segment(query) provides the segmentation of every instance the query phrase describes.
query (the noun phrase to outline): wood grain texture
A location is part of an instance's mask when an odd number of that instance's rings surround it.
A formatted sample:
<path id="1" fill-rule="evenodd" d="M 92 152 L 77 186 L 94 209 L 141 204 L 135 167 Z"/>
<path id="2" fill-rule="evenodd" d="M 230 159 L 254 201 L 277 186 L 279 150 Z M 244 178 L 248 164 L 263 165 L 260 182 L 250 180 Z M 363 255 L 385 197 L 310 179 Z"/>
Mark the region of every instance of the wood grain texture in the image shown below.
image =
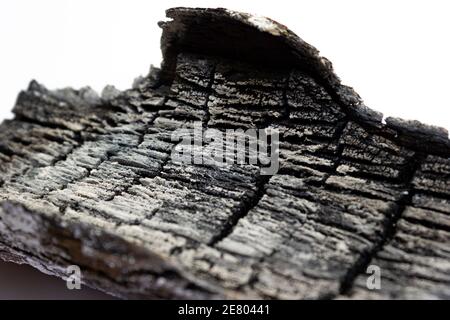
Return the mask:
<path id="1" fill-rule="evenodd" d="M 353 89 L 341 85 L 328 60 L 318 55 L 318 51 L 277 22 L 221 9 L 196 9 L 176 8 L 167 11 L 171 21 L 161 23 L 164 60 L 161 70 L 153 68 L 148 76 L 137 80 L 132 89 L 119 93 L 109 86 L 100 97 L 89 88 L 51 91 L 34 81 L 19 96 L 14 111 L 15 119 L 2 122 L 0 131 L 0 257 L 5 260 L 32 265 L 43 272 L 64 277 L 66 266 L 75 264 L 81 267 L 85 284 L 123 298 L 190 298 L 197 299 L 230 298 L 307 299 L 450 298 L 450 144 L 447 131 L 417 122 L 388 118 L 366 107 Z M 275 128 L 280 132 L 280 170 L 272 176 L 261 175 L 260 165 L 232 164 L 220 167 L 207 164 L 185 164 L 173 161 L 170 154 L 181 144 L 172 138 L 176 129 L 193 127 L 195 121 L 224 133 L 226 129 Z M 374 292 L 366 288 L 366 268 L 373 263 L 382 268 L 382 289 Z M 206 143 L 196 151 L 206 155 L 209 147 Z"/>

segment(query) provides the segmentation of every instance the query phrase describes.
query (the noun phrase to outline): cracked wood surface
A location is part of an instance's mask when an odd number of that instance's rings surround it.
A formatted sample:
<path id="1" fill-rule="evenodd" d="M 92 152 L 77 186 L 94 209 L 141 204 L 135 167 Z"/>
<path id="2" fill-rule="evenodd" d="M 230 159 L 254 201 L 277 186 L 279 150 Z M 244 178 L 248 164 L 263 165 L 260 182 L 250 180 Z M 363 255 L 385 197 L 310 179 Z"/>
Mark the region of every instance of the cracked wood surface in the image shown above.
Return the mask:
<path id="1" fill-rule="evenodd" d="M 307 299 L 450 298 L 450 145 L 447 131 L 416 122 L 389 118 L 383 123 L 381 114 L 367 108 L 353 90 L 340 84 L 328 60 L 319 56 L 317 50 L 274 21 L 221 9 L 177 9 L 167 10 L 171 21 L 161 23 L 164 60 L 161 70 L 153 69 L 147 77 L 139 79 L 129 91 L 117 92 L 108 86 L 101 98 L 89 88 L 51 91 L 34 81 L 20 94 L 14 109 L 15 118 L 0 125 L 0 257 L 5 260 L 32 265 L 43 272 L 64 277 L 67 265 L 79 264 L 87 285 L 123 298 L 236 298 Z M 204 128 L 277 128 L 280 133 L 280 170 L 274 176 L 262 176 L 258 165 L 188 165 L 172 161 L 170 154 L 180 143 L 171 137 L 176 129 L 192 127 L 195 121 L 201 121 Z M 382 290 L 371 291 L 366 288 L 366 268 L 373 263 L 382 269 Z M 199 147 L 206 154 L 208 145 Z"/>

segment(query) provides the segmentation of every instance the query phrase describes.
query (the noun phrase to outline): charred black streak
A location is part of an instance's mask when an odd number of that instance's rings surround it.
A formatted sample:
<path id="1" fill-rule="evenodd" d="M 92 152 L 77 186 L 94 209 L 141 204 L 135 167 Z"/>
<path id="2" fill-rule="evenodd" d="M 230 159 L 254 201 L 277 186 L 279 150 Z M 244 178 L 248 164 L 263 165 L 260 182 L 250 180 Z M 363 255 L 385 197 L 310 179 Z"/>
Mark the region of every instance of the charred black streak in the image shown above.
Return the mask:
<path id="1" fill-rule="evenodd" d="M 359 275 L 364 274 L 375 257 L 394 237 L 397 231 L 397 222 L 401 219 L 406 207 L 411 204 L 414 190 L 412 183 L 415 174 L 425 158 L 425 154 L 416 153 L 411 159 L 407 166 L 404 170 L 402 175 L 404 186 L 404 190 L 400 199 L 396 203 L 389 217 L 386 217 L 383 230 L 379 240 L 369 249 L 361 253 L 359 257 L 355 262 L 348 270 L 341 282 L 339 293 L 342 295 L 349 295 L 354 285 L 356 279 Z"/>

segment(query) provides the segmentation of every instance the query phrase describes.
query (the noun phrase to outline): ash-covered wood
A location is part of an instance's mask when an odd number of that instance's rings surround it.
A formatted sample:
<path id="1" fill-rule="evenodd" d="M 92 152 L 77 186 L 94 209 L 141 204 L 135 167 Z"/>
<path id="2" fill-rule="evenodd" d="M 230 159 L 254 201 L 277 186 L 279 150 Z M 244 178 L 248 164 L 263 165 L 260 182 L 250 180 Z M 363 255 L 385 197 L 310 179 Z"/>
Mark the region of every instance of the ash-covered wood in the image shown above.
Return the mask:
<path id="1" fill-rule="evenodd" d="M 80 265 L 87 285 L 123 298 L 268 298 L 272 299 L 425 298 L 450 298 L 450 144 L 446 130 L 388 117 L 383 124 L 381 114 L 367 108 L 352 89 L 341 85 L 328 60 L 282 25 L 267 19 L 224 10 L 178 8 L 167 11 L 171 21 L 162 23 L 163 70 L 153 69 L 149 75 L 136 81 L 133 89 L 118 93 L 109 86 L 101 98 L 91 89 L 50 91 L 35 81 L 20 95 L 14 110 L 15 118 L 0 125 L 0 255 L 4 260 L 29 264 L 47 273 L 64 277 L 67 265 Z M 218 166 L 179 163 L 172 160 L 171 153 L 179 143 L 171 138 L 177 129 L 192 127 L 195 121 L 201 121 L 203 128 L 214 128 L 223 132 L 230 128 L 277 128 L 280 133 L 280 170 L 272 176 L 262 175 L 260 166 L 251 164 Z M 368 290 L 366 269 L 370 264 L 381 267 L 381 290 Z M 208 145 L 199 148 L 206 155 Z"/>

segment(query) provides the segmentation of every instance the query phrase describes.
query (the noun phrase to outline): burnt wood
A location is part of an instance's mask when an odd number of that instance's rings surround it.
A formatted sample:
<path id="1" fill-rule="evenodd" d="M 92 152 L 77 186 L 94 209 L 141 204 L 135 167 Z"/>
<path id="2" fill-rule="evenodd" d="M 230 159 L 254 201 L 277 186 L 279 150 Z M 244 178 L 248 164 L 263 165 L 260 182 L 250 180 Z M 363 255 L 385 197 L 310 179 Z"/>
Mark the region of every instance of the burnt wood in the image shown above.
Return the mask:
<path id="1" fill-rule="evenodd" d="M 0 131 L 0 257 L 7 261 L 29 264 L 46 273 L 66 278 L 66 267 L 75 264 L 81 267 L 85 284 L 122 298 L 186 298 L 193 299 L 232 298 L 305 299 L 450 298 L 450 144 L 446 130 L 411 121 L 389 118 L 368 108 L 351 88 L 342 85 L 328 60 L 319 56 L 318 51 L 283 26 L 269 19 L 221 9 L 174 8 L 166 12 L 171 21 L 161 22 L 164 59 L 161 70 L 153 68 L 148 76 L 138 79 L 132 89 L 121 92 L 107 86 L 101 97 L 89 88 L 51 91 L 34 81 L 19 96 L 14 109 L 15 119 L 2 122 Z M 172 162 L 171 153 L 179 144 L 171 138 L 175 130 L 192 126 L 195 121 L 201 121 L 204 128 L 226 129 L 275 128 L 280 132 L 280 170 L 272 176 L 263 176 L 258 165 L 231 165 L 222 167 Z M 382 270 L 381 290 L 367 290 L 366 270 L 369 265 L 378 265 Z"/>

